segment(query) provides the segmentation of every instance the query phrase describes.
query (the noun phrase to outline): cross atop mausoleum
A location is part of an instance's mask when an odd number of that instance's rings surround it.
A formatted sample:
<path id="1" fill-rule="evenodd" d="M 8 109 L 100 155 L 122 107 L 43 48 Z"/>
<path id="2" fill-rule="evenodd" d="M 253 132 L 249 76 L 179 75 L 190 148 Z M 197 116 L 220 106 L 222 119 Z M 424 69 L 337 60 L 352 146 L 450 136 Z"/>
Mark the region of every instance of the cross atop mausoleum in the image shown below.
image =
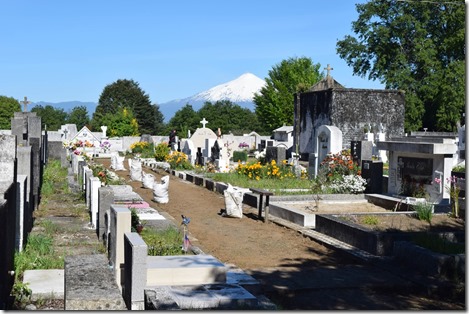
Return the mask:
<path id="1" fill-rule="evenodd" d="M 328 63 L 326 68 L 323 69 L 327 70 L 327 76 L 325 77 L 329 78 L 330 76 L 330 71 L 334 69 L 333 68 L 332 69 Z"/>
<path id="2" fill-rule="evenodd" d="M 208 122 L 204 117 L 202 121 L 199 122 L 203 125 L 203 128 L 205 128 L 205 125 L 209 123 Z"/>
<path id="3" fill-rule="evenodd" d="M 31 103 L 32 102 L 28 101 L 26 96 L 25 96 L 23 101 L 19 102 L 24 105 L 24 112 L 27 112 L 27 105 Z"/>

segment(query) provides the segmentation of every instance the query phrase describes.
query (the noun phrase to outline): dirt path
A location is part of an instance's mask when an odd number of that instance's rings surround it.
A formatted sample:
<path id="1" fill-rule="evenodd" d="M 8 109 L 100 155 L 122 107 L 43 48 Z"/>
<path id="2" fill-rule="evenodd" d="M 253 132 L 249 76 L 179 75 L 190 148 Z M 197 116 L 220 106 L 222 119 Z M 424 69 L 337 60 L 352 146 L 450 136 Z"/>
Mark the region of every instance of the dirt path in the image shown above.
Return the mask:
<path id="1" fill-rule="evenodd" d="M 167 213 L 174 218 L 176 223 L 180 223 L 182 214 L 191 218 L 189 226 L 192 243 L 201 248 L 203 252 L 214 256 L 224 263 L 234 264 L 253 276 L 260 281 L 265 294 L 283 309 L 321 310 L 328 309 L 396 310 L 413 309 L 464 309 L 464 303 L 446 302 L 424 297 L 411 289 L 402 289 L 410 285 L 400 279 L 368 265 L 364 265 L 343 252 L 326 247 L 289 229 L 270 222 L 265 224 L 257 219 L 257 209 L 243 205 L 243 219 L 221 217 L 218 212 L 225 207 L 224 198 L 219 194 L 171 176 L 169 186 L 169 201 L 166 205 L 153 202 L 153 190 L 144 189 L 141 182 L 132 182 L 128 171 L 117 171 L 118 175 L 125 179 L 141 197 L 159 211 Z M 144 168 L 144 171 L 153 173 L 158 181 L 167 173 L 161 170 L 156 172 Z M 394 280 L 401 285 L 394 290 L 385 284 Z M 107 168 L 110 164 L 109 160 L 100 160 Z"/>

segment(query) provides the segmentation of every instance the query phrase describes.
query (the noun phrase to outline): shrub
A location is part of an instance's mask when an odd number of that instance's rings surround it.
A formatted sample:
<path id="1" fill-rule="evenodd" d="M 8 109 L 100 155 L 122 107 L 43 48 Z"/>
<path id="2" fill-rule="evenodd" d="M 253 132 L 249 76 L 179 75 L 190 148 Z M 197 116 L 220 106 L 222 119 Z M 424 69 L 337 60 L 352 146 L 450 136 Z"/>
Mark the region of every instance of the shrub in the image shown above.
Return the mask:
<path id="1" fill-rule="evenodd" d="M 170 152 L 170 147 L 169 149 L 168 143 L 164 142 L 160 142 L 155 148 L 155 160 L 158 161 L 165 161 L 166 157 L 168 156 Z"/>
<path id="2" fill-rule="evenodd" d="M 358 163 L 354 162 L 349 150 L 344 150 L 336 154 L 328 154 L 325 159 L 321 162 L 320 166 L 322 175 L 326 176 L 328 181 L 334 181 L 338 179 L 341 180 L 342 176 L 351 175 L 361 176 L 361 170 Z"/>
<path id="3" fill-rule="evenodd" d="M 169 155 L 166 156 L 165 161 L 169 163 L 172 170 L 173 169 L 179 169 L 186 170 L 193 169 L 193 165 L 189 162 L 188 157 L 185 153 L 180 152 L 176 151 L 172 151 Z"/>
<path id="4" fill-rule="evenodd" d="M 233 154 L 233 161 L 236 162 L 240 161 L 242 162 L 246 162 L 248 157 L 248 156 L 246 151 L 234 151 Z"/>
<path id="5" fill-rule="evenodd" d="M 246 176 L 250 179 L 257 180 L 270 178 L 271 179 L 277 179 L 294 178 L 296 177 L 292 170 L 293 168 L 284 160 L 279 167 L 274 159 L 270 163 L 263 165 L 259 162 L 254 162 L 246 164 L 238 164 L 238 166 L 233 170 L 240 175 Z"/>
<path id="6" fill-rule="evenodd" d="M 344 175 L 341 177 L 335 177 L 335 181 L 330 184 L 330 188 L 336 193 L 344 193 L 348 194 L 349 193 L 356 194 L 364 192 L 367 183 L 365 179 L 357 175 L 352 174 L 348 175 Z"/>

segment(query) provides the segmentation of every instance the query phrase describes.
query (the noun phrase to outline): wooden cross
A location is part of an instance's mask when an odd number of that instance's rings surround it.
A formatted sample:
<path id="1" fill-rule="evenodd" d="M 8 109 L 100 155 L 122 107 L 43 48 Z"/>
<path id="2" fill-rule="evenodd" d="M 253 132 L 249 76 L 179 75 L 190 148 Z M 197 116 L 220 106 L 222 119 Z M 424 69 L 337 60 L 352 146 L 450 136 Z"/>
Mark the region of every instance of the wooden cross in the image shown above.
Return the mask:
<path id="1" fill-rule="evenodd" d="M 208 122 L 204 117 L 202 121 L 199 122 L 203 125 L 203 128 L 205 128 L 205 126 Z"/>
<path id="2" fill-rule="evenodd" d="M 327 68 L 325 68 L 323 69 L 327 70 L 327 78 L 331 77 L 330 76 L 330 71 L 334 69 L 332 68 L 331 68 L 329 64 L 327 64 Z"/>
<path id="3" fill-rule="evenodd" d="M 23 101 L 19 102 L 24 105 L 24 112 L 27 112 L 27 105 L 31 103 L 32 102 L 28 101 L 26 96 L 25 96 Z"/>

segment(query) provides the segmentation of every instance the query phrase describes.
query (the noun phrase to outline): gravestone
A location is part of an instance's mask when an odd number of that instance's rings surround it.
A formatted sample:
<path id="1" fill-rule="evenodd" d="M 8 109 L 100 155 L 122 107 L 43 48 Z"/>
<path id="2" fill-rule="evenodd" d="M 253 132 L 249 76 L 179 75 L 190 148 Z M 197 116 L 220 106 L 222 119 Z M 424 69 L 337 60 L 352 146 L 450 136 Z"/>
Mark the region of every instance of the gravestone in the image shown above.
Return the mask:
<path id="1" fill-rule="evenodd" d="M 218 141 L 215 141 L 213 145 L 212 147 L 211 145 L 211 152 L 210 156 L 206 156 L 210 158 L 210 162 L 213 163 L 215 163 L 215 159 L 216 160 L 220 158 L 220 147 L 218 143 Z M 208 141 L 210 140 L 205 140 Z"/>
<path id="2" fill-rule="evenodd" d="M 190 139 L 191 139 L 193 143 L 196 148 L 200 147 L 201 148 L 205 148 L 206 146 L 206 139 L 211 139 L 215 140 L 217 139 L 217 135 L 210 129 L 205 127 L 205 126 L 208 122 L 204 119 L 200 122 L 204 125 L 203 126 L 202 128 L 197 128 L 193 135 L 192 135 Z M 213 141 L 212 144 L 213 146 Z M 204 156 L 207 157 L 209 156 Z"/>
<path id="3" fill-rule="evenodd" d="M 145 142 L 151 144 L 153 144 L 153 140 L 151 136 L 152 135 L 146 134 L 142 134 L 140 138 L 140 142 Z"/>
<path id="4" fill-rule="evenodd" d="M 362 161 L 365 160 L 372 160 L 372 156 L 373 142 L 369 141 L 352 141 L 351 144 L 351 155 L 353 159 L 354 162 L 358 163 L 358 165 L 361 165 Z"/>
<path id="5" fill-rule="evenodd" d="M 364 193 L 371 194 L 383 194 L 383 162 L 380 161 L 364 160 L 363 159 L 361 167 L 361 174 L 362 178 L 366 179 L 367 183 Z"/>
<path id="6" fill-rule="evenodd" d="M 201 147 L 198 147 L 197 150 L 196 156 L 196 160 L 195 164 L 201 166 L 205 165 L 204 164 L 204 161 L 203 154 L 201 150 Z"/>
<path id="7" fill-rule="evenodd" d="M 323 125 L 318 127 L 315 140 L 315 146 L 312 153 L 309 156 L 309 165 L 308 170 L 309 174 L 309 178 L 315 178 L 317 175 L 320 163 L 326 158 L 328 154 L 335 154 L 339 153 L 342 149 L 342 133 L 337 127 L 328 125 Z"/>
<path id="8" fill-rule="evenodd" d="M 286 148 L 283 146 L 274 147 L 272 146 L 268 146 L 270 147 L 266 147 L 266 152 L 265 159 L 266 157 L 266 162 L 269 163 L 273 160 L 275 160 L 278 166 L 279 165 L 281 164 L 283 160 L 286 160 Z"/>

